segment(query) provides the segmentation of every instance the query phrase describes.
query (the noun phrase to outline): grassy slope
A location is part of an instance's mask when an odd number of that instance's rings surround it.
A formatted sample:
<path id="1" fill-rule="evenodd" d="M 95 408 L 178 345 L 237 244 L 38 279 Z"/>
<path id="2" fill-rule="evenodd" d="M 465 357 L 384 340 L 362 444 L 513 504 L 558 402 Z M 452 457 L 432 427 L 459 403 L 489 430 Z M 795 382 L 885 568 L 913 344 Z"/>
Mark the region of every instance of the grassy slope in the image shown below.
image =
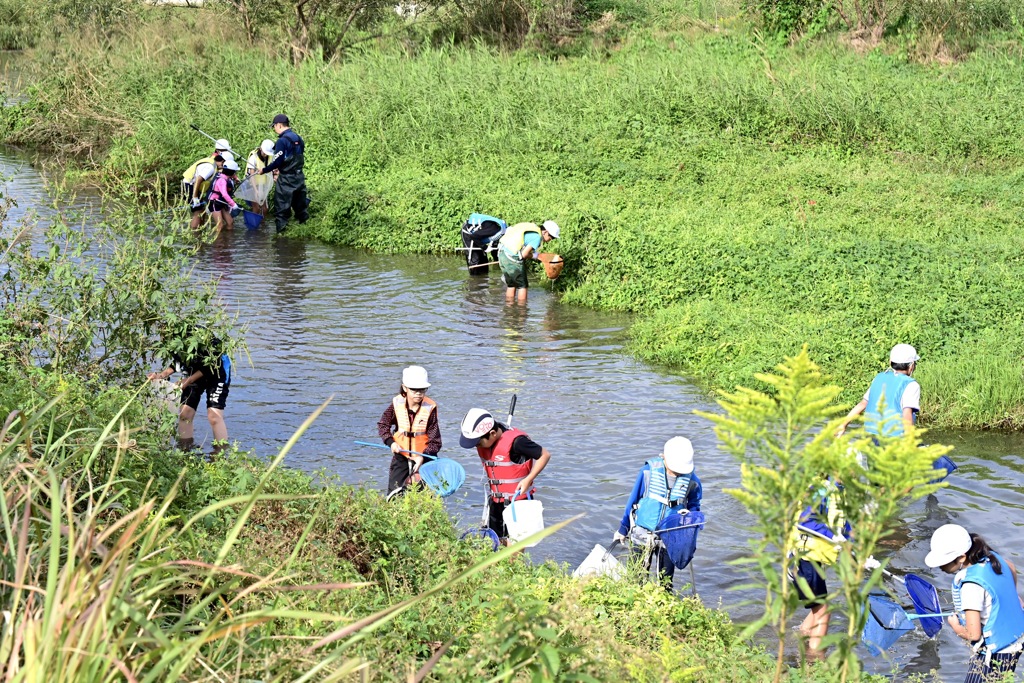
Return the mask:
<path id="1" fill-rule="evenodd" d="M 392 251 L 447 251 L 458 245 L 457 226 L 471 210 L 495 213 L 513 220 L 553 217 L 566 228 L 557 248 L 570 260 L 562 285 L 570 302 L 644 313 L 634 332 L 638 355 L 677 369 L 714 388 L 744 383 L 805 343 L 854 401 L 896 341 L 910 341 L 921 350 L 926 416 L 942 426 L 1024 425 L 1024 385 L 1019 368 L 1022 346 L 1019 210 L 1024 117 L 1013 96 L 1022 64 L 1019 45 L 994 43 L 961 64 L 945 67 L 913 64 L 880 52 L 861 57 L 828 42 L 790 50 L 765 49 L 745 34 L 665 30 L 652 37 L 639 32 L 618 48 L 555 61 L 529 54 L 498 55 L 483 49 L 430 50 L 414 58 L 371 51 L 337 67 L 307 65 L 297 70 L 254 52 L 206 43 L 201 70 L 179 42 L 169 49 L 153 36 L 105 54 L 56 58 L 71 74 L 17 115 L 11 140 L 33 142 L 87 141 L 111 152 L 102 163 L 111 185 L 185 167 L 204 147 L 186 128 L 192 120 L 249 148 L 268 133 L 264 121 L 272 111 L 287 110 L 308 142 L 307 173 L 318 215 L 305 234 L 336 243 Z"/>

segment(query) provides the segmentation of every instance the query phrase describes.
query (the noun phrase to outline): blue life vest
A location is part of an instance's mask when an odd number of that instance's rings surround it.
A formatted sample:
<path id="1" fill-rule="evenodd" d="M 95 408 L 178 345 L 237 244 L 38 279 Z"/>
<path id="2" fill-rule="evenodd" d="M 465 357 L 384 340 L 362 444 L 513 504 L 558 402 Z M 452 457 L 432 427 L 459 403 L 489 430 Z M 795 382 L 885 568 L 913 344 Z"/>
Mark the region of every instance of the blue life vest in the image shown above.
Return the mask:
<path id="1" fill-rule="evenodd" d="M 638 503 L 635 516 L 635 524 L 648 531 L 654 531 L 667 514 L 681 509 L 685 509 L 687 496 L 692 475 L 688 474 L 678 476 L 670 493 L 668 489 L 667 472 L 663 459 L 659 457 L 646 461 L 650 471 L 645 493 Z"/>
<path id="2" fill-rule="evenodd" d="M 982 636 L 987 650 L 992 653 L 998 652 L 1014 643 L 1024 635 L 1024 608 L 1021 607 L 1012 575 L 1006 562 L 1002 557 L 996 554 L 1003 569 L 1002 574 L 997 574 L 987 559 L 982 562 L 969 566 L 961 582 L 954 581 L 952 588 L 955 607 L 960 604 L 960 591 L 963 583 L 968 582 L 980 585 L 992 598 L 991 610 L 987 620 L 982 627 Z"/>
<path id="3" fill-rule="evenodd" d="M 904 432 L 904 427 L 902 419 L 902 397 L 907 386 L 916 380 L 907 375 L 888 370 L 877 375 L 871 383 L 868 393 L 868 402 L 865 414 L 865 429 L 868 433 L 888 437 L 902 436 Z M 880 407 L 884 398 L 884 413 Z"/>
<path id="4" fill-rule="evenodd" d="M 508 230 L 506 221 L 496 217 L 478 213 L 471 213 L 467 222 L 471 228 L 477 228 L 486 221 L 490 221 L 499 225 L 502 231 Z"/>

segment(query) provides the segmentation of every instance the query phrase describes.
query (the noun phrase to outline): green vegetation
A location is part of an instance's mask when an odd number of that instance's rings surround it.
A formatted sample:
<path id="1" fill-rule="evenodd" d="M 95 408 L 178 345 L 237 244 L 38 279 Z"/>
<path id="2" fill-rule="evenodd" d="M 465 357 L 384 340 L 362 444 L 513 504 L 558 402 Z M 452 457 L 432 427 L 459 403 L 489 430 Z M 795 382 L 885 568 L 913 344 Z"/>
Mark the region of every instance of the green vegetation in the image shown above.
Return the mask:
<path id="1" fill-rule="evenodd" d="M 659 6 L 638 4 L 631 15 L 659 30 L 631 32 L 616 16 L 629 16 L 630 7 L 615 5 L 600 32 L 548 52 L 501 53 L 482 46 L 400 51 L 369 42 L 332 64 L 310 59 L 299 65 L 207 30 L 199 12 L 164 14 L 159 35 L 145 25 L 112 44 L 73 38 L 35 51 L 43 73 L 27 104 L 3 112 L 6 140 L 87 155 L 83 164 L 110 192 L 146 198 L 176 187 L 178 172 L 207 150 L 187 126 L 193 121 L 249 150 L 269 134 L 265 123 L 274 111 L 287 111 L 309 144 L 307 175 L 316 206 L 314 220 L 295 234 L 368 249 L 454 253 L 458 226 L 469 212 L 480 209 L 515 220 L 554 217 L 566 228 L 557 248 L 568 260 L 560 287 L 570 303 L 638 312 L 634 349 L 639 356 L 685 373 L 711 389 L 746 383 L 807 343 L 827 374 L 847 388 L 840 399 L 851 404 L 885 362 L 890 345 L 906 340 L 920 349 L 925 422 L 940 426 L 1017 428 L 1024 424 L 1024 399 L 1019 220 L 1024 117 L 1012 98 L 1024 57 L 1017 33 L 996 34 L 960 63 L 919 62 L 921 32 L 900 29 L 881 47 L 859 55 L 831 33 L 789 49 L 761 40 L 733 19 L 719 18 L 715 29 Z M 693 9 L 710 22 L 723 9 Z"/>
<path id="2" fill-rule="evenodd" d="M 775 678 L 779 682 L 785 672 L 783 645 L 791 616 L 812 592 L 803 578 L 799 592 L 785 577 L 797 575 L 797 563 L 808 554 L 793 527 L 807 509 L 835 508 L 852 530 L 851 538 L 840 544 L 833 566 L 841 585 L 828 594 L 827 610 L 843 612 L 847 630 L 824 637 L 819 648 L 835 645 L 828 655 L 837 681 L 859 680 L 862 668 L 855 652 L 868 617 L 868 596 L 879 589 L 883 569 L 866 570 L 863 561 L 876 553 L 880 542 L 899 528 L 905 505 L 934 492 L 943 485 L 929 483 L 935 476 L 932 462 L 952 449 L 943 445 L 922 446 L 917 432 L 879 444 L 866 437 L 833 436 L 842 422 L 835 399 L 842 389 L 824 383 L 819 367 L 810 360 L 806 348 L 777 367 L 777 373 L 756 377 L 771 388 L 770 394 L 743 388 L 725 395 L 719 403 L 726 413 L 700 413 L 716 424 L 716 432 L 725 449 L 741 464 L 741 488 L 729 491 L 756 520 L 749 559 L 742 560 L 755 570 L 757 583 L 765 589 L 765 613 L 747 628 L 746 635 L 770 624 L 779 639 Z M 841 493 L 831 482 L 842 482 Z M 842 534 L 842 523 L 831 529 Z"/>
<path id="3" fill-rule="evenodd" d="M 270 464 L 235 451 L 211 464 L 169 449 L 173 417 L 141 380 L 164 344 L 150 331 L 157 318 L 185 326 L 208 325 L 227 339 L 231 326 L 214 304 L 214 284 L 183 276 L 193 251 L 175 227 L 148 239 L 137 232 L 138 219 L 123 216 L 93 230 L 73 230 L 73 216 L 58 217 L 47 226 L 10 224 L 0 209 L 0 387 L 0 416 L 8 416 L 0 433 L 0 569 L 5 616 L 0 629 L 0 657 L 10 681 L 349 680 L 361 668 L 374 680 L 445 680 L 464 681 L 524 679 L 547 681 L 646 680 L 743 681 L 760 678 L 772 667 L 764 653 L 738 638 L 726 615 L 639 581 L 577 581 L 553 563 L 534 567 L 514 548 L 493 554 L 488 546 L 462 541 L 439 499 L 415 492 L 386 506 L 379 493 L 341 485 L 330 476 L 281 469 L 283 458 L 317 411 Z M 826 674 L 812 669 L 802 681 Z"/>

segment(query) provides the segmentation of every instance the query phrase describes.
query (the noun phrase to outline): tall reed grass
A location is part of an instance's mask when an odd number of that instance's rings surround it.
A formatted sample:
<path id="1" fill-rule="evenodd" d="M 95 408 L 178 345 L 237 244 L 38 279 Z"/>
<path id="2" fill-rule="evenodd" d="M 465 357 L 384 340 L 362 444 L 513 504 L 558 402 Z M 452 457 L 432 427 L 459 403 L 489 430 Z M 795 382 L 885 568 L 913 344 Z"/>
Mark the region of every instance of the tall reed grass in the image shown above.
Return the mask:
<path id="1" fill-rule="evenodd" d="M 979 348 L 1002 361 L 1019 356 L 1021 306 L 1019 164 L 1024 152 L 1024 113 L 1012 104 L 1023 59 L 1017 45 L 995 42 L 954 66 L 921 65 L 879 50 L 863 57 L 828 39 L 790 50 L 774 49 L 740 31 L 701 32 L 688 27 L 631 35 L 615 49 L 555 60 L 527 52 L 504 54 L 480 47 L 428 50 L 413 56 L 370 47 L 339 65 L 304 64 L 297 69 L 253 51 L 207 40 L 201 31 L 145 31 L 102 53 L 75 42 L 56 48 L 30 104 L 4 113 L 8 141 L 104 150 L 95 166 L 107 187 L 130 194 L 155 177 L 168 180 L 206 151 L 206 141 L 187 132 L 192 122 L 248 151 L 267 135 L 271 115 L 285 110 L 308 143 L 307 172 L 317 216 L 299 235 L 375 250 L 455 253 L 460 222 L 473 210 L 494 213 L 515 221 L 553 217 L 566 228 L 557 246 L 568 262 L 560 286 L 568 302 L 641 312 L 634 348 L 644 358 L 670 365 L 714 388 L 752 382 L 782 354 L 796 353 L 805 341 L 853 402 L 896 342 L 913 342 L 922 353 L 926 421 L 947 426 L 1020 426 L 1017 373 L 977 374 L 960 361 Z"/>

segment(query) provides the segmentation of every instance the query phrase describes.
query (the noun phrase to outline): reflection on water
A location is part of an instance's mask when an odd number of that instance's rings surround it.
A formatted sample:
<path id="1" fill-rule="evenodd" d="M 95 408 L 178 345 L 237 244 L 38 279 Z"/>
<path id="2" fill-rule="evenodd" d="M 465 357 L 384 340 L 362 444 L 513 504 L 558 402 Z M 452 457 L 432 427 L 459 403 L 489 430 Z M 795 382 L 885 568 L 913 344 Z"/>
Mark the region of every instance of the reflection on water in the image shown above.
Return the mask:
<path id="1" fill-rule="evenodd" d="M 711 425 L 692 414 L 694 409 L 714 409 L 706 397 L 679 377 L 656 371 L 622 354 L 630 317 L 563 306 L 545 287 L 535 286 L 527 306 L 506 306 L 497 273 L 470 279 L 458 258 L 378 255 L 275 237 L 267 230 L 240 230 L 224 235 L 198 255 L 197 271 L 220 278 L 222 299 L 248 327 L 247 342 L 252 359 L 236 358 L 234 382 L 226 414 L 230 435 L 263 456 L 275 453 L 301 422 L 329 396 L 331 404 L 289 456 L 288 465 L 310 470 L 323 468 L 347 481 L 384 489 L 389 455 L 353 444 L 354 440 L 376 440 L 376 421 L 397 390 L 403 366 L 422 363 L 430 371 L 432 397 L 438 402 L 445 454 L 465 464 L 470 480 L 448 503 L 452 515 L 464 526 L 478 523 L 483 495 L 482 470 L 473 453 L 458 448 L 458 424 L 469 407 L 486 407 L 503 418 L 513 392 L 519 397 L 514 423 L 552 451 L 552 462 L 537 483 L 549 523 L 582 513 L 585 518 L 536 548 L 532 556 L 577 564 L 596 542 L 609 543 L 638 469 L 673 435 L 684 434 L 694 442 L 709 521 L 695 561 L 697 587 L 707 605 L 725 605 L 738 621 L 750 621 L 761 612 L 757 603 L 737 604 L 754 596 L 732 590 L 744 577 L 730 562 L 747 556 L 746 514 L 721 489 L 739 484 L 737 467 L 718 450 Z M 954 457 L 962 468 L 950 488 L 911 506 L 904 527 L 885 543 L 897 571 L 914 571 L 945 587 L 947 579 L 922 567 L 931 531 L 952 520 L 987 533 L 1000 551 L 1020 562 L 1021 519 L 1024 440 L 1019 435 L 933 434 L 932 441 L 955 443 Z M 901 638 L 890 654 L 903 672 L 926 672 L 936 667 L 950 680 L 962 676 L 968 652 L 946 628 L 933 643 L 917 632 Z M 2 174 L 18 173 L 8 188 L 25 207 L 44 204 L 39 177 L 23 163 L 0 155 Z M 871 670 L 890 671 L 889 662 L 867 659 Z M 210 439 L 203 419 L 196 422 L 198 440 Z"/>

